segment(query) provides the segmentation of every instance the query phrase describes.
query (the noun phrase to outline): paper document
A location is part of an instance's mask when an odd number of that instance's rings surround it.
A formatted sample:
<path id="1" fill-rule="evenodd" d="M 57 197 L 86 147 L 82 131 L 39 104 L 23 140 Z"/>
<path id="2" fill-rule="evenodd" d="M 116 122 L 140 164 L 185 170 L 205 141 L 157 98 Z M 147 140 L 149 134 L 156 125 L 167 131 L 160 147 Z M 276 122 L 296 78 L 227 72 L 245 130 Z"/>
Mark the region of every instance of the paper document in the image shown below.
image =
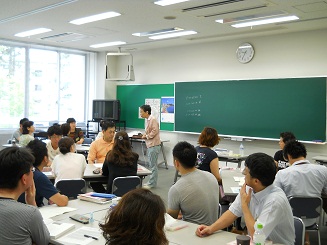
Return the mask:
<path id="1" fill-rule="evenodd" d="M 101 235 L 101 231 L 99 228 L 83 227 L 84 228 L 77 229 L 77 230 L 58 239 L 57 241 L 63 244 L 68 245 L 74 244 L 85 245 L 89 244 L 93 242 L 97 239 L 99 239 L 102 234 Z M 88 237 L 88 238 L 86 237 L 87 235 Z"/>
<path id="2" fill-rule="evenodd" d="M 139 131 L 132 131 L 128 133 L 128 136 L 131 137 L 135 135 L 143 134 Z"/>
<path id="3" fill-rule="evenodd" d="M 75 228 L 75 224 L 71 223 L 67 223 L 57 222 L 51 221 L 53 222 L 49 223 L 48 224 L 49 220 L 47 220 L 43 222 L 45 222 L 48 229 L 50 233 L 50 237 L 53 239 L 56 239 L 74 229 Z"/>
<path id="4" fill-rule="evenodd" d="M 179 230 L 188 226 L 186 223 L 181 220 L 179 220 L 175 219 L 168 214 L 166 212 L 165 217 L 165 230 L 172 231 L 174 231 Z"/>
<path id="5" fill-rule="evenodd" d="M 47 219 L 52 218 L 52 217 L 76 210 L 76 208 L 66 207 L 59 207 L 55 205 L 51 205 L 47 206 L 40 207 L 39 210 L 44 220 Z"/>
<path id="6" fill-rule="evenodd" d="M 242 187 L 231 187 L 232 192 L 235 193 L 239 193 L 241 188 Z"/>

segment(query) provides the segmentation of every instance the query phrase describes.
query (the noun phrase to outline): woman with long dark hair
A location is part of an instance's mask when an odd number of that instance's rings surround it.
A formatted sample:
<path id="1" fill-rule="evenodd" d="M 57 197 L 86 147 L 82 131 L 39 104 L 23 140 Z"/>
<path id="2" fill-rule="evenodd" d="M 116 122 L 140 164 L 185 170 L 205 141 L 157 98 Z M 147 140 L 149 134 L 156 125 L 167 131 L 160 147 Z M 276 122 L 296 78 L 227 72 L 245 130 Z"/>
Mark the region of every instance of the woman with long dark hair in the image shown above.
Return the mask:
<path id="1" fill-rule="evenodd" d="M 109 211 L 104 224 L 100 224 L 100 227 L 103 231 L 103 235 L 106 240 L 106 244 L 115 245 L 168 245 L 168 241 L 164 232 L 165 218 L 164 218 L 166 210 L 162 199 L 157 195 L 146 189 L 139 188 L 126 193 L 112 211 Z"/>
<path id="2" fill-rule="evenodd" d="M 137 175 L 137 164 L 139 156 L 138 154 L 132 151 L 130 140 L 127 133 L 124 131 L 120 131 L 115 134 L 114 139 L 114 144 L 112 150 L 107 153 L 104 163 L 102 167 L 102 174 L 109 177 L 108 178 L 107 188 L 106 193 L 112 193 L 112 185 L 113 181 L 116 177 L 135 176 Z"/>

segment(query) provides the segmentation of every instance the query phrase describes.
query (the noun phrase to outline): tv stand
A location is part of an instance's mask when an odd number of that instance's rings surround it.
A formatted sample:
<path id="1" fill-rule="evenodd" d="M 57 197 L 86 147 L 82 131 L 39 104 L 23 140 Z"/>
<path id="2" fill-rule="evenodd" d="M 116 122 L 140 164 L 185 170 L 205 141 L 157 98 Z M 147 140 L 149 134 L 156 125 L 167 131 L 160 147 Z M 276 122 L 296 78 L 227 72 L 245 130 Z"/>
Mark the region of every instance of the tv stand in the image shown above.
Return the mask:
<path id="1" fill-rule="evenodd" d="M 100 124 L 101 120 L 106 120 L 104 119 L 92 119 L 87 121 L 86 130 L 86 136 L 88 139 L 90 135 L 97 135 L 100 131 Z M 123 126 L 123 130 L 126 130 L 126 121 L 124 120 L 107 120 L 110 121 L 114 121 L 116 125 L 116 130 L 117 128 L 119 132 L 121 130 L 121 126 Z M 89 131 L 89 127 L 90 123 L 97 123 L 97 131 Z"/>

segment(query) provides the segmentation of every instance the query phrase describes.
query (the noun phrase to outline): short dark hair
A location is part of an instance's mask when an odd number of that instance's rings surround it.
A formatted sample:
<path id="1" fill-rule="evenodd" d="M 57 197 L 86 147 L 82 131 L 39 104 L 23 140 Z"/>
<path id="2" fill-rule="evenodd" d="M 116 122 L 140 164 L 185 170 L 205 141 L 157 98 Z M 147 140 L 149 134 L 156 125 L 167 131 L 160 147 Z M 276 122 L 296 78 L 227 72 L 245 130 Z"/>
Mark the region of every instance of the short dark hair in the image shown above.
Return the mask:
<path id="1" fill-rule="evenodd" d="M 48 136 L 50 137 L 54 135 L 54 134 L 57 135 L 63 135 L 63 131 L 59 125 L 52 125 L 54 126 L 50 126 L 47 131 Z"/>
<path id="2" fill-rule="evenodd" d="M 37 167 L 41 164 L 45 156 L 48 156 L 48 152 L 47 150 L 46 143 L 38 139 L 34 139 L 28 143 L 26 147 L 30 149 L 35 159 L 35 160 L 33 163 L 34 166 Z"/>
<path id="3" fill-rule="evenodd" d="M 255 153 L 248 156 L 245 161 L 245 166 L 248 167 L 250 175 L 254 178 L 255 178 L 259 179 L 263 186 L 267 186 L 271 185 L 274 181 L 277 169 L 276 165 L 273 158 L 270 156 L 264 153 Z"/>
<path id="4" fill-rule="evenodd" d="M 29 134 L 28 128 L 34 125 L 34 122 L 32 121 L 25 121 L 23 124 L 23 128 L 22 133 L 25 134 Z"/>
<path id="5" fill-rule="evenodd" d="M 160 197 L 149 190 L 138 188 L 126 193 L 112 211 L 107 214 L 104 224 L 99 225 L 103 231 L 103 235 L 107 242 L 106 244 L 115 245 L 143 244 L 164 245 L 169 245 L 164 231 L 165 219 L 165 213 L 166 211 L 164 203 Z"/>
<path id="6" fill-rule="evenodd" d="M 105 131 L 109 128 L 116 128 L 115 122 L 113 121 L 105 121 L 101 124 L 103 125 L 101 126 L 103 131 Z"/>
<path id="7" fill-rule="evenodd" d="M 20 147 L 9 147 L 0 151 L 0 189 L 15 189 L 18 185 L 20 179 L 24 174 L 29 173 L 32 166 L 33 166 L 34 158 L 29 149 Z"/>
<path id="8" fill-rule="evenodd" d="M 62 131 L 62 135 L 65 136 L 67 136 L 70 130 L 70 124 L 68 123 L 63 123 L 61 126 Z"/>
<path id="9" fill-rule="evenodd" d="M 191 144 L 185 141 L 183 141 L 178 143 L 177 143 L 173 149 L 173 157 L 177 159 L 181 164 L 183 167 L 188 169 L 192 168 L 196 166 L 197 156 L 197 152 L 194 146 Z"/>
<path id="10" fill-rule="evenodd" d="M 73 118 L 68 118 L 66 121 L 66 123 L 72 123 L 77 121 Z"/>
<path id="11" fill-rule="evenodd" d="M 20 125 L 23 125 L 24 121 L 25 122 L 30 120 L 27 118 L 22 118 L 20 121 Z"/>
<path id="12" fill-rule="evenodd" d="M 143 105 L 139 107 L 145 112 L 148 112 L 149 115 L 151 115 L 151 106 L 149 105 Z"/>
<path id="13" fill-rule="evenodd" d="M 283 151 L 283 155 L 285 159 L 288 159 L 288 155 L 289 155 L 294 159 L 301 157 L 302 157 L 306 158 L 307 154 L 307 151 L 305 147 L 301 142 L 295 141 L 289 141 L 284 147 Z"/>
<path id="14" fill-rule="evenodd" d="M 296 140 L 296 139 L 295 135 L 291 132 L 284 132 L 280 133 L 280 136 L 285 144 L 290 141 L 292 140 Z"/>
<path id="15" fill-rule="evenodd" d="M 198 142 L 201 145 L 203 145 L 211 148 L 212 147 L 218 144 L 220 140 L 217 130 L 214 128 L 209 127 L 205 127 L 201 133 L 199 137 Z"/>
<path id="16" fill-rule="evenodd" d="M 63 137 L 65 138 L 61 138 L 58 143 L 59 149 L 62 154 L 65 154 L 70 152 L 71 146 L 75 144 L 74 140 L 72 138 L 68 137 Z"/>

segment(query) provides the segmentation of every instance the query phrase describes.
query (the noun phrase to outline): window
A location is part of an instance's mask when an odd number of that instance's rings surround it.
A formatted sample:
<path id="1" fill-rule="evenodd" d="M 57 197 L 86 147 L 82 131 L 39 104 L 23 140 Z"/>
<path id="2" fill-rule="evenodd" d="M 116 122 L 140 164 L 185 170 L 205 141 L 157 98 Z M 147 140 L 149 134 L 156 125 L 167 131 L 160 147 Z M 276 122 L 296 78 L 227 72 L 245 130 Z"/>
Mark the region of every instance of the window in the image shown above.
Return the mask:
<path id="1" fill-rule="evenodd" d="M 35 122 L 37 126 L 41 126 L 48 127 L 50 121 L 57 121 L 64 122 L 69 117 L 73 117 L 79 122 L 85 121 L 86 115 L 85 116 L 86 94 L 86 77 L 88 72 L 86 65 L 88 56 L 88 52 L 60 50 L 49 47 L 47 48 L 30 45 L 28 47 L 13 45 L 1 44 L 0 40 L 0 117 L 7 120 L 0 120 L 0 128 L 16 128 L 21 118 L 26 117 Z"/>

